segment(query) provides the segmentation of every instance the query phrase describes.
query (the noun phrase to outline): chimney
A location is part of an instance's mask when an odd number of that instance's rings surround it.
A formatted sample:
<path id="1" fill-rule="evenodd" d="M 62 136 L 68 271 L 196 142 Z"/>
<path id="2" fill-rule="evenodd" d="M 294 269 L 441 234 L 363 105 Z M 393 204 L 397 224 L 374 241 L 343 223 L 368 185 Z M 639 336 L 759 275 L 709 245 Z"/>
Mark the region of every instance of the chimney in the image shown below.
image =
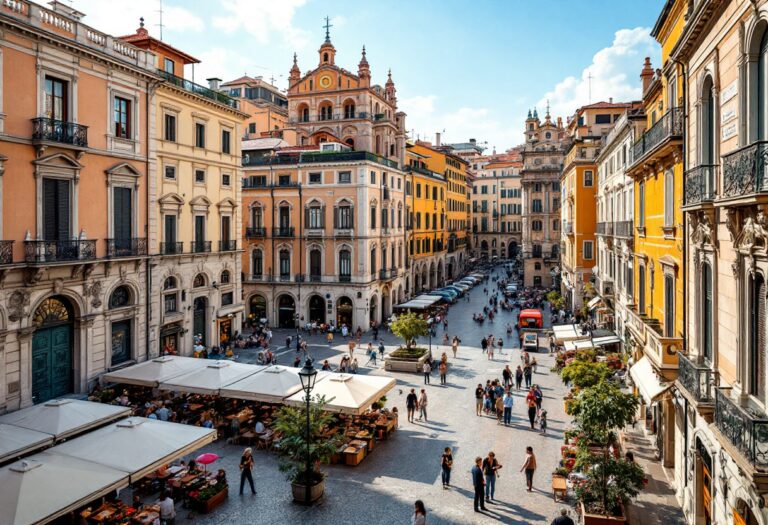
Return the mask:
<path id="1" fill-rule="evenodd" d="M 650 56 L 645 58 L 644 66 L 641 72 L 640 76 L 642 83 L 642 90 L 644 94 L 652 82 L 653 81 L 654 73 L 651 63 Z"/>
<path id="2" fill-rule="evenodd" d="M 441 134 L 440 132 L 436 132 L 435 145 L 435 147 L 440 147 L 441 145 Z"/>
<path id="3" fill-rule="evenodd" d="M 475 145 L 476 143 L 476 139 L 472 138 L 469 139 L 470 144 Z"/>
<path id="4" fill-rule="evenodd" d="M 609 103 L 611 103 L 612 105 L 613 101 L 613 97 L 610 97 L 609 99 Z"/>
<path id="5" fill-rule="evenodd" d="M 209 85 L 210 89 L 214 91 L 219 91 L 220 87 L 220 83 L 222 79 L 214 77 L 206 79 Z"/>

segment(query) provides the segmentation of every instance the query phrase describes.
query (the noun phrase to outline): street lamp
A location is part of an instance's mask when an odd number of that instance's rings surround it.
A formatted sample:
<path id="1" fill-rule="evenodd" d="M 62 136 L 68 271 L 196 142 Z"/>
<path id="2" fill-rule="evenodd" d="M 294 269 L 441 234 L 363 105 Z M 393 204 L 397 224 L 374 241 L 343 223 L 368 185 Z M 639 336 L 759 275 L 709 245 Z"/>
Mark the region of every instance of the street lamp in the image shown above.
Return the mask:
<path id="1" fill-rule="evenodd" d="M 432 354 L 432 349 L 431 345 L 432 335 L 432 329 L 433 319 L 431 316 L 427 321 L 428 325 L 429 343 L 429 347 L 430 357 Z"/>
<path id="2" fill-rule="evenodd" d="M 316 381 L 317 371 L 314 367 L 311 360 L 308 357 L 303 367 L 298 373 L 303 391 L 306 393 L 306 430 L 307 452 L 306 456 L 305 503 L 311 503 L 311 493 L 310 478 L 311 466 L 310 443 L 311 439 L 310 424 L 310 415 L 311 393 Z"/>

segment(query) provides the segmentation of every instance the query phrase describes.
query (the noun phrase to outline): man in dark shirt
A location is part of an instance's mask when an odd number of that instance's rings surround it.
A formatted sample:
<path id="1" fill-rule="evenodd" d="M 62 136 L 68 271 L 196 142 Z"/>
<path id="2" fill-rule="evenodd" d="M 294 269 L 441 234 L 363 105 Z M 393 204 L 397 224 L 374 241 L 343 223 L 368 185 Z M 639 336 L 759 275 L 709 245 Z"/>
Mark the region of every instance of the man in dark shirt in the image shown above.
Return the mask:
<path id="1" fill-rule="evenodd" d="M 476 406 L 476 416 L 482 416 L 483 402 L 484 390 L 482 384 L 478 384 L 475 392 Z"/>
<path id="2" fill-rule="evenodd" d="M 418 398 L 415 393 L 415 389 L 411 389 L 411 390 L 406 399 L 406 404 L 408 421 L 412 423 L 418 403 Z"/>
<path id="3" fill-rule="evenodd" d="M 486 349 L 487 349 L 488 343 L 487 339 L 484 336 L 481 341 L 482 352 L 485 353 Z"/>
<path id="4" fill-rule="evenodd" d="M 482 457 L 476 457 L 475 462 L 475 466 L 471 469 L 474 491 L 474 511 L 478 512 L 481 510 L 487 510 L 484 504 L 484 486 L 485 482 L 481 466 L 482 464 Z"/>
<path id="5" fill-rule="evenodd" d="M 551 523 L 551 525 L 574 525 L 574 521 L 568 516 L 568 509 L 561 509 L 561 515 L 555 518 Z"/>

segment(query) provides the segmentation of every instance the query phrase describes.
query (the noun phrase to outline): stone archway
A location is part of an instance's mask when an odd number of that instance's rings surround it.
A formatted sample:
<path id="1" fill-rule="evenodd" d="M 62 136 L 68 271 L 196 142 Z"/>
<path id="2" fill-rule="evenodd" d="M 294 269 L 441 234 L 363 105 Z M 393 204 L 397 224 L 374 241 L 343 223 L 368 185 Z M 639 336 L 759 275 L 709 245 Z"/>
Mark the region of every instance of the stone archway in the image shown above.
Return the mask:
<path id="1" fill-rule="evenodd" d="M 381 318 L 380 323 L 382 324 L 386 323 L 389 318 L 391 314 L 391 309 L 392 291 L 388 289 L 382 291 L 382 297 Z"/>
<path id="2" fill-rule="evenodd" d="M 346 325 L 352 332 L 354 317 L 354 309 L 352 300 L 349 297 L 343 296 L 336 301 L 336 326 L 340 328 L 342 325 Z"/>
<path id="3" fill-rule="evenodd" d="M 378 299 L 377 295 L 373 295 L 369 301 L 369 322 L 373 322 L 377 320 L 378 310 Z"/>
<path id="4" fill-rule="evenodd" d="M 308 299 L 308 321 L 322 324 L 326 322 L 326 314 L 325 310 L 326 308 L 325 301 L 322 296 L 315 294 Z"/>
<path id="5" fill-rule="evenodd" d="M 295 328 L 296 324 L 295 318 L 296 308 L 295 301 L 293 297 L 287 294 L 279 295 L 277 302 L 278 326 L 281 328 Z"/>

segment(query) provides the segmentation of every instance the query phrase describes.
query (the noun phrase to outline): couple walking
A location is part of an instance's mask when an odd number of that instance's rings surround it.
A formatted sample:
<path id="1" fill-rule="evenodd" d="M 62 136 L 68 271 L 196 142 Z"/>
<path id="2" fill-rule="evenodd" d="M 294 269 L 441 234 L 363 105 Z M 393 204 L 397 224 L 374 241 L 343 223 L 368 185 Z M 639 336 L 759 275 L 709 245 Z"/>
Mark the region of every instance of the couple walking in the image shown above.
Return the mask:
<path id="1" fill-rule="evenodd" d="M 423 420 L 428 422 L 427 415 L 428 398 L 425 389 L 422 388 L 419 396 L 416 395 L 414 387 L 412 388 L 406 399 L 406 404 L 408 421 L 412 423 L 414 422 L 415 411 L 419 409 L 419 421 Z"/>
<path id="2" fill-rule="evenodd" d="M 496 458 L 494 452 L 489 452 L 487 458 L 476 457 L 474 466 L 471 471 L 474 489 L 474 500 L 473 504 L 475 513 L 483 510 L 488 510 L 484 503 L 490 503 L 495 501 L 495 483 L 502 466 Z M 536 459 L 532 447 L 528 446 L 526 449 L 526 458 L 519 472 L 525 472 L 527 491 L 531 493 L 534 473 L 537 467 Z"/>

